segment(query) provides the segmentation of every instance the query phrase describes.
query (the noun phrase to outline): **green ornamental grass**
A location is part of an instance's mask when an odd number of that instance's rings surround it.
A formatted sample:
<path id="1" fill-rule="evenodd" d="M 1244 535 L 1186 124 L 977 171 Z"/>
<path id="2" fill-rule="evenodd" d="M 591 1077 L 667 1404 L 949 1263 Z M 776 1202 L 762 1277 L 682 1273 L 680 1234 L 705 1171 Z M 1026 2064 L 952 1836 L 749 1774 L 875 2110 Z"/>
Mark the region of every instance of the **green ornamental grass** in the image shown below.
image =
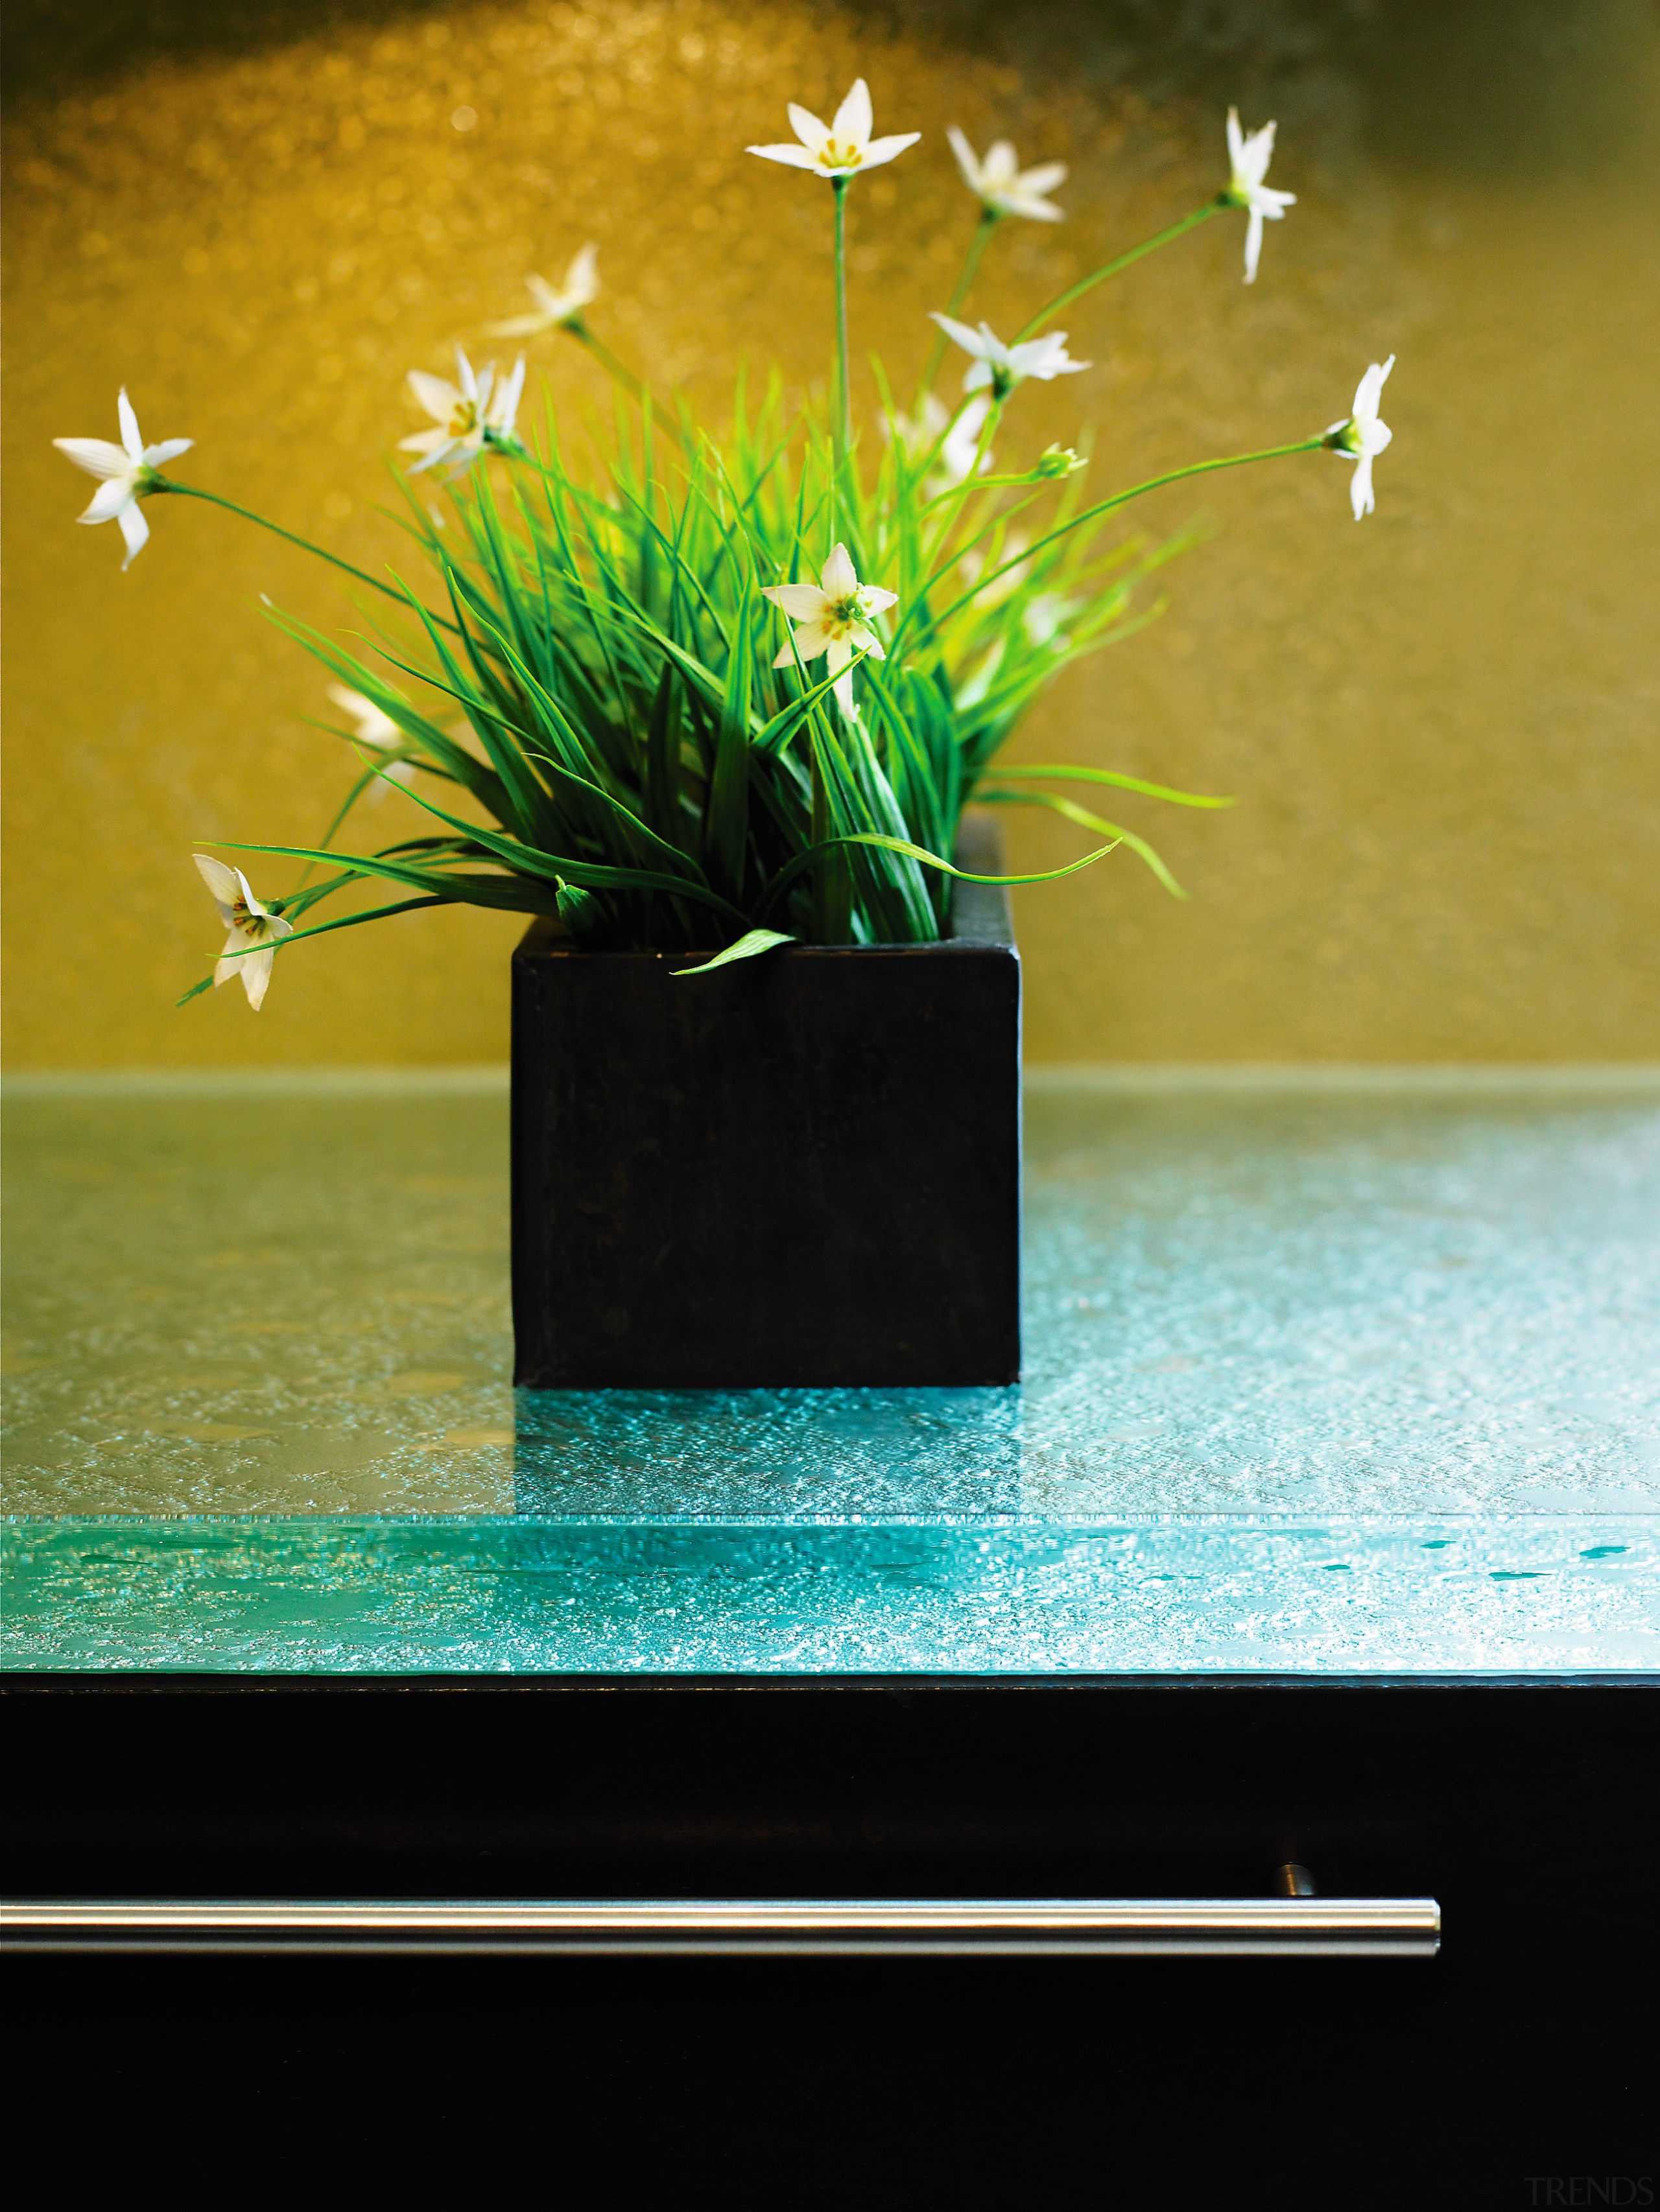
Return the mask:
<path id="1" fill-rule="evenodd" d="M 1216 198 L 1067 289 L 1006 343 L 957 319 L 992 234 L 1011 216 L 1054 221 L 1061 164 L 1022 173 L 1006 142 L 980 160 L 955 130 L 951 139 L 981 216 L 920 379 L 903 404 L 875 362 L 881 414 L 870 435 L 854 432 L 843 275 L 846 198 L 857 175 L 905 150 L 915 135 L 876 140 L 862 80 L 829 125 L 792 106 L 798 143 L 749 150 L 827 179 L 833 189 L 835 368 L 828 407 L 790 402 L 775 370 L 756 397 L 740 374 L 727 427 L 714 434 L 681 402 L 660 403 L 593 333 L 585 313 L 599 290 L 592 247 L 576 256 L 562 291 L 531 279 L 539 313 L 496 326 L 508 335 L 556 328 L 589 348 L 613 374 L 617 397 L 600 468 L 569 459 L 551 404 L 529 434 L 517 427 L 525 364 L 503 379 L 459 357 L 458 384 L 415 371 L 410 381 L 438 427 L 403 441 L 423 458 L 399 478 L 409 558 L 376 578 L 308 545 L 374 594 L 359 606 L 368 629 L 350 644 L 273 610 L 272 618 L 329 671 L 361 768 L 317 846 L 231 845 L 301 864 L 295 890 L 261 901 L 238 868 L 197 856 L 229 935 L 216 971 L 185 996 L 238 976 L 257 1007 L 279 947 L 416 908 L 464 902 L 556 918 L 579 949 L 688 954 L 687 975 L 787 944 L 917 944 L 950 934 L 958 820 L 969 803 L 1043 806 L 1094 841 L 1067 868 L 973 881 L 1032 882 L 1075 872 L 1123 846 L 1181 895 L 1154 848 L 1099 810 L 1112 787 L 1184 806 L 1229 804 L 1100 768 L 999 765 L 1002 749 L 1037 697 L 1072 663 L 1132 634 L 1156 614 L 1137 589 L 1186 543 L 1117 537 L 1121 511 L 1147 490 L 1216 469 L 1324 447 L 1355 462 L 1354 514 L 1371 511 L 1371 460 L 1389 439 L 1377 405 L 1389 364 L 1367 370 L 1351 416 L 1319 436 L 1178 468 L 1096 497 L 1082 456 L 1057 447 L 1015 463 L 1021 383 L 1079 373 L 1053 319 L 1085 291 L 1229 207 L 1248 210 L 1247 282 L 1254 279 L 1262 228 L 1290 200 L 1262 185 L 1274 128 L 1245 137 L 1230 113 L 1231 182 Z M 161 473 L 190 441 L 145 447 L 124 391 L 121 442 L 56 441 L 102 483 L 83 521 L 119 520 L 131 562 L 149 533 L 138 501 L 166 492 L 205 500 L 277 529 L 226 498 Z M 357 851 L 358 802 L 391 780 L 428 816 L 424 834 Z M 961 395 L 947 404 L 935 389 L 951 343 L 970 356 Z M 310 917 L 367 883 L 396 896 L 325 920 Z M 447 481 L 441 522 L 417 483 L 429 471 Z"/>

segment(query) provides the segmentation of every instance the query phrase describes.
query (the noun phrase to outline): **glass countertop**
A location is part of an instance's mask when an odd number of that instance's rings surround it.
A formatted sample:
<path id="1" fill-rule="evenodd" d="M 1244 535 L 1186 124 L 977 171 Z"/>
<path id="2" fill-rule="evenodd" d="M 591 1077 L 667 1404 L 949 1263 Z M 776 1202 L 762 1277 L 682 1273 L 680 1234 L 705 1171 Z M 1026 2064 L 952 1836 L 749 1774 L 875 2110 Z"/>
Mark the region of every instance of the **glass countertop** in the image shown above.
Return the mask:
<path id="1" fill-rule="evenodd" d="M 1660 1668 L 1660 1076 L 1637 1068 L 1576 1071 L 1037 1071 L 1026 1099 L 1025 1377 L 1007 1390 L 515 1393 L 509 1382 L 506 1077 L 497 1072 L 15 1079 L 9 1085 L 4 1663 L 15 1668 L 279 1673 L 1571 1674 Z"/>

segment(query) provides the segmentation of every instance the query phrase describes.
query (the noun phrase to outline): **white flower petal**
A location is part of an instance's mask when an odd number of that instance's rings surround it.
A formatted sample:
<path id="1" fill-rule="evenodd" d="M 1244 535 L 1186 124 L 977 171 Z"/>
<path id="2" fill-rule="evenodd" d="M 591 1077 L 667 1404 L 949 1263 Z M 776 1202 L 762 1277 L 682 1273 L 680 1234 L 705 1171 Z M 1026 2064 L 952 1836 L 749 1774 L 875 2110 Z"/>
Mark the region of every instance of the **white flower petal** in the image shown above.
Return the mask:
<path id="1" fill-rule="evenodd" d="M 828 640 L 828 666 L 832 673 L 847 667 L 853 657 L 854 648 L 848 633 L 841 632 Z"/>
<path id="2" fill-rule="evenodd" d="M 437 463 L 445 468 L 447 482 L 453 482 L 465 474 L 479 457 L 483 448 L 483 434 L 481 428 L 453 442 L 443 454 L 435 458 Z M 418 464 L 410 473 L 418 473 L 423 465 Z"/>
<path id="3" fill-rule="evenodd" d="M 1231 175 L 1237 177 L 1243 152 L 1243 137 L 1237 107 L 1230 106 L 1226 125 L 1226 137 Z"/>
<path id="4" fill-rule="evenodd" d="M 805 660 L 811 660 L 824 652 L 833 642 L 832 632 L 821 622 L 814 621 L 796 628 L 791 641 L 793 652 Z"/>
<path id="5" fill-rule="evenodd" d="M 973 468 L 983 472 L 991 465 L 992 453 L 979 453 L 980 438 L 991 409 L 991 398 L 984 396 L 967 400 L 940 445 L 939 458 L 946 474 L 944 489 L 964 480 Z M 988 380 L 992 372 L 982 363 L 976 365 L 983 380 Z"/>
<path id="6" fill-rule="evenodd" d="M 125 574 L 147 542 L 150 534 L 149 526 L 136 499 L 121 508 L 115 518 L 127 549 L 122 568 Z"/>
<path id="7" fill-rule="evenodd" d="M 1041 196 L 1057 187 L 1064 182 L 1068 173 L 1067 163 L 1057 161 L 1037 166 L 1019 174 L 1016 181 L 1023 195 Z"/>
<path id="8" fill-rule="evenodd" d="M 861 593 L 862 601 L 867 612 L 879 612 L 897 604 L 898 595 L 894 592 L 872 586 L 864 586 Z"/>
<path id="9" fill-rule="evenodd" d="M 1364 453 L 1357 460 L 1351 484 L 1351 497 L 1353 516 L 1357 521 L 1374 511 L 1375 502 L 1373 491 L 1371 453 Z"/>
<path id="10" fill-rule="evenodd" d="M 815 172 L 819 171 L 820 166 L 815 155 L 801 146 L 782 143 L 765 145 L 753 145 L 745 149 L 750 154 L 788 166 Z"/>
<path id="11" fill-rule="evenodd" d="M 1260 207 L 1254 204 L 1250 209 L 1243 257 L 1243 282 L 1247 284 L 1254 283 L 1256 276 L 1263 234 L 1263 215 Z"/>
<path id="12" fill-rule="evenodd" d="M 861 149 L 869 144 L 873 125 L 873 114 L 871 98 L 866 81 L 861 76 L 855 81 L 836 111 L 830 134 L 841 143 L 851 142 Z"/>
<path id="13" fill-rule="evenodd" d="M 407 374 L 407 380 L 423 410 L 436 421 L 447 424 L 457 410 L 462 406 L 465 395 L 447 380 L 419 369 L 411 369 Z"/>
<path id="14" fill-rule="evenodd" d="M 165 441 L 143 451 L 143 460 L 144 465 L 153 468 L 159 468 L 192 448 L 195 441 L 188 438 Z"/>
<path id="15" fill-rule="evenodd" d="M 573 306 L 579 307 L 588 304 L 599 295 L 600 288 L 597 275 L 597 243 L 590 241 L 579 249 L 568 267 L 563 288 Z"/>
<path id="16" fill-rule="evenodd" d="M 477 402 L 480 399 L 479 382 L 465 352 L 458 343 L 456 352 L 459 378 L 462 393 L 468 398 Z"/>
<path id="17" fill-rule="evenodd" d="M 885 164 L 920 139 L 920 131 L 885 137 L 870 142 L 864 149 L 861 167 L 867 168 Z"/>
<path id="18" fill-rule="evenodd" d="M 51 442 L 76 465 L 92 476 L 106 479 L 130 474 L 133 467 L 132 459 L 123 447 L 107 441 L 94 439 L 56 438 Z"/>
<path id="19" fill-rule="evenodd" d="M 375 703 L 362 694 L 336 683 L 327 687 L 327 696 L 358 724 L 355 734 L 359 741 L 380 748 L 396 746 L 404 741 L 398 726 Z"/>
<path id="20" fill-rule="evenodd" d="M 86 509 L 76 518 L 79 522 L 96 525 L 115 519 L 136 499 L 136 488 L 131 475 L 119 477 L 112 477 L 100 484 Z"/>
<path id="21" fill-rule="evenodd" d="M 236 963 L 250 1008 L 256 1012 L 260 1009 L 269 987 L 275 952 L 266 945 Z"/>
<path id="22" fill-rule="evenodd" d="M 844 545 L 837 542 L 824 564 L 820 579 L 823 592 L 832 603 L 842 600 L 857 590 L 859 581 L 851 559 Z"/>
<path id="23" fill-rule="evenodd" d="M 994 371 L 991 365 L 982 359 L 974 361 L 965 374 L 963 388 L 966 394 L 989 386 L 994 381 Z"/>
<path id="24" fill-rule="evenodd" d="M 981 164 L 981 173 L 983 184 L 988 189 L 1006 187 L 1012 183 L 1018 174 L 1018 155 L 1012 143 L 1004 138 L 992 143 Z"/>
<path id="25" fill-rule="evenodd" d="M 496 392 L 488 413 L 489 425 L 500 434 L 509 434 L 513 432 L 526 374 L 526 361 L 520 355 L 511 374 L 505 379 Z"/>
<path id="26" fill-rule="evenodd" d="M 942 313 L 933 312 L 930 317 L 954 343 L 972 356 L 982 360 L 987 357 L 987 345 L 980 332 Z M 996 345 L 994 338 L 991 344 Z"/>
<path id="27" fill-rule="evenodd" d="M 811 621 L 818 619 L 830 605 L 824 592 L 818 586 L 800 582 L 780 586 L 762 587 L 763 594 L 795 621 Z"/>
<path id="28" fill-rule="evenodd" d="M 222 918 L 228 927 L 231 909 L 240 895 L 240 880 L 239 873 L 216 859 L 202 854 L 194 854 L 192 857 L 204 883 L 222 908 Z"/>
<path id="29" fill-rule="evenodd" d="M 1353 419 L 1362 422 L 1377 418 L 1382 390 L 1395 364 L 1395 356 L 1392 354 L 1384 364 L 1373 363 L 1369 366 L 1357 388 L 1353 407 Z"/>
<path id="30" fill-rule="evenodd" d="M 830 128 L 812 112 L 794 102 L 789 102 L 786 107 L 789 120 L 803 147 L 816 158 L 819 151 L 831 135 Z"/>
<path id="31" fill-rule="evenodd" d="M 1246 192 L 1261 185 L 1272 157 L 1276 126 L 1272 121 L 1256 131 L 1238 138 L 1236 129 L 1230 130 L 1230 149 L 1232 159 L 1231 183 L 1234 188 Z"/>
<path id="32" fill-rule="evenodd" d="M 947 126 L 946 136 L 951 145 L 964 183 L 970 190 L 978 195 L 982 191 L 980 166 L 971 145 L 960 128 L 954 125 Z"/>
<path id="33" fill-rule="evenodd" d="M 427 459 L 422 465 L 429 465 L 452 443 L 447 431 L 441 428 L 411 434 L 398 441 L 398 449 L 423 453 Z"/>
<path id="34" fill-rule="evenodd" d="M 119 392 L 118 398 L 118 410 L 124 446 L 131 460 L 137 462 L 143 459 L 143 442 L 134 410 L 124 386 Z"/>

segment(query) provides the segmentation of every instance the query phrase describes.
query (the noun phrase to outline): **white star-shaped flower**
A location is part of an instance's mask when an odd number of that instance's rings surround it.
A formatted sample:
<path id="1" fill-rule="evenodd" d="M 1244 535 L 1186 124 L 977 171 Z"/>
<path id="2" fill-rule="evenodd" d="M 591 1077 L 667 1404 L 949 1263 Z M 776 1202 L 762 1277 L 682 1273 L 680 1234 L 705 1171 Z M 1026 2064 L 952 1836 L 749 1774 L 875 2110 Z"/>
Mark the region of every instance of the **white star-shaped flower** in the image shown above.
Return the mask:
<path id="1" fill-rule="evenodd" d="M 192 856 L 204 880 L 216 901 L 228 933 L 224 951 L 214 970 L 214 983 L 218 988 L 236 978 L 242 981 L 250 1007 L 258 1012 L 266 994 L 274 959 L 274 941 L 292 934 L 293 925 L 258 901 L 241 872 L 198 853 Z"/>
<path id="2" fill-rule="evenodd" d="M 976 156 L 964 133 L 953 124 L 946 131 L 965 184 L 988 210 L 999 216 L 1014 216 L 1053 222 L 1064 219 L 1063 212 L 1043 196 L 1062 184 L 1068 172 L 1066 163 L 1050 162 L 1021 172 L 1013 144 L 1005 139 L 994 142 L 982 160 Z"/>
<path id="3" fill-rule="evenodd" d="M 1047 646 L 1057 653 L 1066 651 L 1068 641 L 1063 629 L 1082 608 L 1084 603 L 1056 592 L 1036 593 L 1023 611 L 1021 619 L 1026 635 L 1035 647 Z"/>
<path id="4" fill-rule="evenodd" d="M 763 587 L 763 593 L 799 626 L 774 660 L 774 667 L 785 667 L 828 653 L 830 671 L 846 670 L 855 651 L 862 651 L 879 659 L 885 657 L 880 641 L 868 625 L 869 617 L 897 604 L 897 593 L 860 582 L 846 548 L 838 542 L 823 568 L 818 586 L 800 583 Z M 853 712 L 852 677 L 849 672 L 835 686 L 836 696 L 849 716 Z"/>
<path id="5" fill-rule="evenodd" d="M 501 337 L 528 336 L 567 325 L 580 317 L 581 311 L 598 296 L 601 289 L 597 276 L 597 245 L 588 242 L 576 253 L 567 269 L 562 286 L 556 289 L 536 274 L 528 275 L 524 281 L 538 303 L 537 312 L 486 325 L 488 335 Z"/>
<path id="6" fill-rule="evenodd" d="M 900 414 L 882 421 L 883 434 L 897 443 L 913 462 L 921 461 L 937 447 L 940 472 L 926 482 L 925 495 L 932 497 L 962 483 L 973 469 L 977 475 L 990 469 L 994 457 L 990 451 L 979 454 L 979 440 L 992 404 L 988 395 L 967 400 L 953 422 L 946 407 L 933 392 L 925 393 L 916 418 Z"/>
<path id="7" fill-rule="evenodd" d="M 354 733 L 358 743 L 380 750 L 393 750 L 403 746 L 405 736 L 393 720 L 364 695 L 338 684 L 327 686 L 327 695 L 357 726 Z M 409 784 L 413 779 L 413 764 L 406 759 L 387 764 L 372 788 L 372 796 L 383 796 L 386 778 Z"/>
<path id="8" fill-rule="evenodd" d="M 962 408 L 940 447 L 941 477 L 932 481 L 929 490 L 949 489 L 966 479 L 971 470 L 976 474 L 985 473 L 993 465 L 994 456 L 990 450 L 979 453 L 980 439 L 993 404 L 989 394 L 970 399 Z"/>
<path id="9" fill-rule="evenodd" d="M 1058 376 L 1082 372 L 1092 364 L 1072 361 L 1066 352 L 1066 331 L 1052 331 L 1039 338 L 1006 346 L 982 321 L 977 331 L 937 311 L 931 318 L 960 347 L 974 357 L 964 379 L 964 390 L 971 392 L 990 385 L 996 398 L 1003 398 L 1018 383 L 1028 379 L 1050 380 Z"/>
<path id="10" fill-rule="evenodd" d="M 1330 426 L 1324 438 L 1329 449 L 1356 463 L 1351 486 L 1353 512 L 1357 521 L 1375 510 L 1371 470 L 1373 458 L 1385 449 L 1392 441 L 1392 429 L 1379 419 L 1378 410 L 1382 390 L 1395 362 L 1393 353 L 1383 364 L 1371 363 L 1357 387 L 1351 417 Z"/>
<path id="11" fill-rule="evenodd" d="M 914 416 L 897 412 L 883 417 L 880 425 L 885 439 L 896 443 L 912 461 L 921 459 L 933 448 L 951 420 L 949 411 L 935 393 L 925 392 L 918 414 Z"/>
<path id="12" fill-rule="evenodd" d="M 1226 129 L 1231 165 L 1230 182 L 1222 197 L 1231 204 L 1250 210 L 1244 254 L 1244 283 L 1255 282 L 1262 239 L 1264 220 L 1282 220 L 1285 208 L 1294 204 L 1297 196 L 1265 186 L 1262 181 L 1273 155 L 1276 125 L 1273 121 L 1248 136 L 1243 132 L 1236 107 L 1229 108 Z"/>
<path id="13" fill-rule="evenodd" d="M 119 392 L 118 408 L 122 444 L 96 439 L 57 438 L 52 442 L 81 469 L 103 480 L 87 509 L 76 519 L 82 523 L 94 524 L 116 520 L 127 548 L 123 574 L 149 539 L 149 529 L 137 503 L 153 489 L 155 474 L 164 464 L 192 447 L 192 439 L 174 439 L 146 447 L 125 386 Z"/>
<path id="14" fill-rule="evenodd" d="M 870 94 L 864 79 L 856 80 L 828 126 L 809 111 L 791 101 L 787 109 L 799 143 L 751 146 L 745 149 L 753 155 L 832 179 L 848 177 L 891 161 L 921 137 L 918 132 L 871 138 L 873 119 Z"/>
<path id="15" fill-rule="evenodd" d="M 399 441 L 400 450 L 419 453 L 424 457 L 411 468 L 411 475 L 435 466 L 443 468 L 451 480 L 465 472 L 488 445 L 510 448 L 516 444 L 514 425 L 526 373 L 522 356 L 512 373 L 497 385 L 493 364 L 476 374 L 461 348 L 457 348 L 459 385 L 420 369 L 408 372 L 408 380 L 421 404 L 441 428 L 412 434 Z"/>
<path id="16" fill-rule="evenodd" d="M 1012 532 L 996 556 L 993 580 L 974 596 L 974 606 L 982 613 L 995 608 L 1018 591 L 1030 575 L 1031 562 L 1018 560 L 1028 542 L 1024 533 Z M 987 568 L 988 556 L 976 547 L 964 553 L 958 564 L 966 581 L 971 586 Z M 1012 567 L 1005 567 L 1009 561 L 1018 563 Z"/>

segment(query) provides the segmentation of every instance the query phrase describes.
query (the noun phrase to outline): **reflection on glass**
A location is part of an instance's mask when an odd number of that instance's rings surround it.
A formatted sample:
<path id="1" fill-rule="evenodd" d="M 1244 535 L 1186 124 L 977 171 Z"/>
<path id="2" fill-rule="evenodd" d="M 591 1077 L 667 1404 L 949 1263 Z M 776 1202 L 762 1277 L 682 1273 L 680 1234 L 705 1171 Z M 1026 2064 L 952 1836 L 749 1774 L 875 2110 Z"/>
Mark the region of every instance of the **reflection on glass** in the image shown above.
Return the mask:
<path id="1" fill-rule="evenodd" d="M 13 1664 L 704 1671 L 1618 1670 L 1660 1664 L 1654 1512 L 1660 1496 L 1660 1108 L 1639 1074 L 1441 1081 L 1431 1089 L 1146 1080 L 1037 1085 L 1028 1115 L 1027 1376 L 1011 1390 L 513 1394 L 506 1289 L 506 1098 L 500 1090 L 216 1095 L 64 1089 L 12 1101 L 7 1468 Z"/>

